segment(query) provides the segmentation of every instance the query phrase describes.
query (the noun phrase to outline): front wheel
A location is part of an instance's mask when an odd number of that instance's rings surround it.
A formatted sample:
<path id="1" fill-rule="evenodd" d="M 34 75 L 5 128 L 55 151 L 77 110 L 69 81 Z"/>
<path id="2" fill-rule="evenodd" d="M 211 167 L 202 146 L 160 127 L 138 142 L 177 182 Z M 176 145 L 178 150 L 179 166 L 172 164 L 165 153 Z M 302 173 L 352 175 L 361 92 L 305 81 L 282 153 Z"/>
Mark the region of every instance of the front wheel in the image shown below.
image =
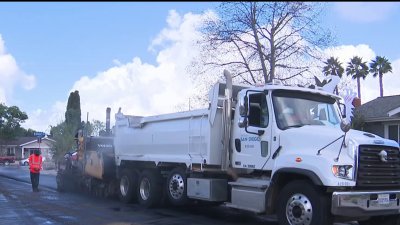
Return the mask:
<path id="1" fill-rule="evenodd" d="M 284 187 L 279 196 L 278 203 L 278 220 L 280 225 L 320 225 L 322 224 L 327 225 L 332 224 L 332 217 L 329 210 L 329 203 L 326 196 L 315 186 L 304 180 L 300 180 L 291 182 Z"/>
<path id="2" fill-rule="evenodd" d="M 400 225 L 400 216 L 398 215 L 390 215 L 386 216 L 376 216 L 364 221 L 358 221 L 359 225 Z"/>

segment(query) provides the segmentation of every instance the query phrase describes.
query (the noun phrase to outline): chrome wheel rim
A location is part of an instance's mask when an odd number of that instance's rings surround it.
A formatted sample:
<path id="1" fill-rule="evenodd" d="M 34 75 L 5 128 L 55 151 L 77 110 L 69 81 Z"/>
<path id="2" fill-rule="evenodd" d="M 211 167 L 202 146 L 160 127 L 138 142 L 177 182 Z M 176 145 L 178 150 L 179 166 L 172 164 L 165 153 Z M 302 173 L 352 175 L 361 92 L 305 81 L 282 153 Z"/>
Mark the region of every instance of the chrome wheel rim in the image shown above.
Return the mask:
<path id="1" fill-rule="evenodd" d="M 172 198 L 173 198 L 177 200 L 181 198 L 184 194 L 185 186 L 184 182 L 184 178 L 179 174 L 174 174 L 171 178 L 169 182 L 169 192 Z"/>
<path id="2" fill-rule="evenodd" d="M 122 196 L 126 196 L 128 192 L 129 186 L 129 181 L 127 177 L 125 176 L 123 176 L 120 181 L 120 191 L 122 195 Z"/>
<path id="3" fill-rule="evenodd" d="M 313 213 L 312 206 L 310 201 L 305 195 L 301 194 L 295 194 L 291 196 L 287 202 L 286 207 L 286 216 L 289 223 L 289 224 L 294 225 L 310 225 L 312 220 Z"/>
<path id="4" fill-rule="evenodd" d="M 140 187 L 139 191 L 140 195 L 143 200 L 147 200 L 149 198 L 150 194 L 150 182 L 148 178 L 143 178 L 140 183 Z"/>

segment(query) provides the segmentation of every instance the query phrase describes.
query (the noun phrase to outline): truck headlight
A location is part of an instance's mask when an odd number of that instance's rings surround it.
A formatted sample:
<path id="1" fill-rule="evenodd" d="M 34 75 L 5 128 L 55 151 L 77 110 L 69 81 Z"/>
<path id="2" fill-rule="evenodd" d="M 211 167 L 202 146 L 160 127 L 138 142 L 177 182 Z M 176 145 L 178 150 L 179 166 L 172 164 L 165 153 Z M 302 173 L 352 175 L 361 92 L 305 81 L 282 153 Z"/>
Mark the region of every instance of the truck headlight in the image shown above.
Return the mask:
<path id="1" fill-rule="evenodd" d="M 353 178 L 353 166 L 351 165 L 333 165 L 332 168 L 332 172 L 334 175 L 335 176 L 339 178 L 352 180 Z"/>
<path id="2" fill-rule="evenodd" d="M 350 139 L 347 145 L 348 149 L 346 150 L 348 150 L 348 154 L 351 158 L 352 159 L 354 160 L 357 153 L 357 145 L 354 141 Z"/>

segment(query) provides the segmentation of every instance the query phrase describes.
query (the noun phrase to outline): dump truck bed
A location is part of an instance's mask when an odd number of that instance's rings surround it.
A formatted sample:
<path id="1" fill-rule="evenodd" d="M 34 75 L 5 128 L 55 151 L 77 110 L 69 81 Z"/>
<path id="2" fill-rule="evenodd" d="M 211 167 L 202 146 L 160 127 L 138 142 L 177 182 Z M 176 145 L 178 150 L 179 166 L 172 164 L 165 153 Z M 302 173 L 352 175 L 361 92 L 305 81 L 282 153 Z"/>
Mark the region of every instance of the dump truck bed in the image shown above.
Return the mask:
<path id="1" fill-rule="evenodd" d="M 189 166 L 192 163 L 201 163 L 215 165 L 221 165 L 222 139 L 222 109 L 217 109 L 213 123 L 210 122 L 209 117 L 210 111 L 207 109 L 198 110 L 176 113 L 145 117 L 141 117 L 129 116 L 121 114 L 116 116 L 115 138 L 114 142 L 115 146 L 115 150 L 118 166 L 122 160 L 153 161 L 157 164 L 160 162 L 165 162 L 184 163 Z"/>

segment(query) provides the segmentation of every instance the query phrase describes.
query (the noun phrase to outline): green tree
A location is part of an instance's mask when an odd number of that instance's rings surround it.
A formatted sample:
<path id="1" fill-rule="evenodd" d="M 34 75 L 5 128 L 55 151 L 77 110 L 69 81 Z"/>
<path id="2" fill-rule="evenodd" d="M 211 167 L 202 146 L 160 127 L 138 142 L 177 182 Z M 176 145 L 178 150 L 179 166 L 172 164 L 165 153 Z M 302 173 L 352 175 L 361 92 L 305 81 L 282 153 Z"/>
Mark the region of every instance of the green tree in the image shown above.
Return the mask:
<path id="1" fill-rule="evenodd" d="M 0 154 L 5 154 L 4 149 L 2 147 L 3 143 L 7 141 L 7 140 L 11 140 L 18 136 L 19 132 L 24 129 L 21 127 L 21 123 L 25 122 L 25 120 L 29 118 L 28 117 L 26 113 L 21 111 L 17 106 L 13 106 L 9 107 L 2 103 L 0 103 Z"/>
<path id="2" fill-rule="evenodd" d="M 331 75 L 335 76 L 339 76 L 341 78 L 344 72 L 344 68 L 343 67 L 339 61 L 338 58 L 330 57 L 330 59 L 329 57 L 325 63 L 324 61 L 325 65 L 323 68 L 323 73 L 327 76 Z M 336 94 L 338 94 L 338 90 L 336 86 L 335 90 Z"/>
<path id="3" fill-rule="evenodd" d="M 51 126 L 50 133 L 50 137 L 55 141 L 52 146 L 52 152 L 55 159 L 59 159 L 60 158 L 67 152 L 73 151 L 76 150 L 76 143 L 75 138 L 76 130 L 76 126 L 72 125 L 73 124 L 68 124 L 63 121 L 55 126 Z"/>
<path id="4" fill-rule="evenodd" d="M 70 93 L 67 104 L 65 115 L 65 121 L 61 122 L 55 126 L 51 126 L 50 134 L 52 138 L 55 142 L 52 147 L 53 153 L 56 158 L 57 159 L 63 156 L 67 152 L 71 151 L 76 150 L 76 143 L 75 136 L 78 130 L 84 126 L 84 122 L 81 122 L 81 112 L 79 91 L 75 91 Z"/>
<path id="5" fill-rule="evenodd" d="M 348 76 L 352 76 L 352 78 L 357 80 L 358 94 L 358 98 L 361 99 L 361 89 L 360 78 L 361 78 L 365 79 L 366 77 L 369 73 L 369 69 L 366 62 L 362 62 L 362 58 L 358 57 L 359 56 L 354 56 L 350 61 L 346 69 L 346 72 Z"/>
<path id="6" fill-rule="evenodd" d="M 12 139 L 18 136 L 18 131 L 22 130 L 21 129 L 21 123 L 24 123 L 28 118 L 27 114 L 19 109 L 17 106 L 12 106 L 8 107 L 0 102 L 0 138 L 3 139 Z"/>
<path id="7" fill-rule="evenodd" d="M 84 136 L 90 136 L 94 134 L 92 134 L 94 129 L 93 127 L 93 124 L 90 122 L 89 121 L 87 122 L 82 121 L 82 127 L 84 132 Z"/>
<path id="8" fill-rule="evenodd" d="M 392 71 L 391 63 L 385 57 L 377 56 L 376 57 L 374 61 L 373 59 L 371 63 L 370 64 L 370 71 L 373 75 L 373 77 L 379 76 L 380 95 L 380 97 L 383 97 L 383 75 L 389 72 L 393 72 Z"/>
<path id="9" fill-rule="evenodd" d="M 16 136 L 19 137 L 33 137 L 35 132 L 37 131 L 30 128 L 26 129 L 22 127 L 18 127 L 20 128 L 16 129 Z"/>
<path id="10" fill-rule="evenodd" d="M 93 120 L 91 124 L 92 126 L 92 130 L 91 135 L 98 136 L 102 133 L 105 132 L 105 123 L 98 120 Z"/>
<path id="11" fill-rule="evenodd" d="M 365 123 L 365 119 L 363 115 L 361 114 L 359 110 L 355 109 L 354 112 L 353 118 L 351 122 L 351 125 L 352 129 L 361 130 L 365 129 L 364 128 Z"/>
<path id="12" fill-rule="evenodd" d="M 67 106 L 65 114 L 65 121 L 66 123 L 76 127 L 77 128 L 79 128 L 81 125 L 81 113 L 80 100 L 79 91 L 75 90 L 75 91 L 70 93 L 67 104 Z"/>
<path id="13" fill-rule="evenodd" d="M 98 120 L 92 120 L 92 122 L 89 122 L 85 123 L 84 129 L 87 134 L 87 135 L 94 136 L 101 136 L 105 134 L 105 123 Z"/>

